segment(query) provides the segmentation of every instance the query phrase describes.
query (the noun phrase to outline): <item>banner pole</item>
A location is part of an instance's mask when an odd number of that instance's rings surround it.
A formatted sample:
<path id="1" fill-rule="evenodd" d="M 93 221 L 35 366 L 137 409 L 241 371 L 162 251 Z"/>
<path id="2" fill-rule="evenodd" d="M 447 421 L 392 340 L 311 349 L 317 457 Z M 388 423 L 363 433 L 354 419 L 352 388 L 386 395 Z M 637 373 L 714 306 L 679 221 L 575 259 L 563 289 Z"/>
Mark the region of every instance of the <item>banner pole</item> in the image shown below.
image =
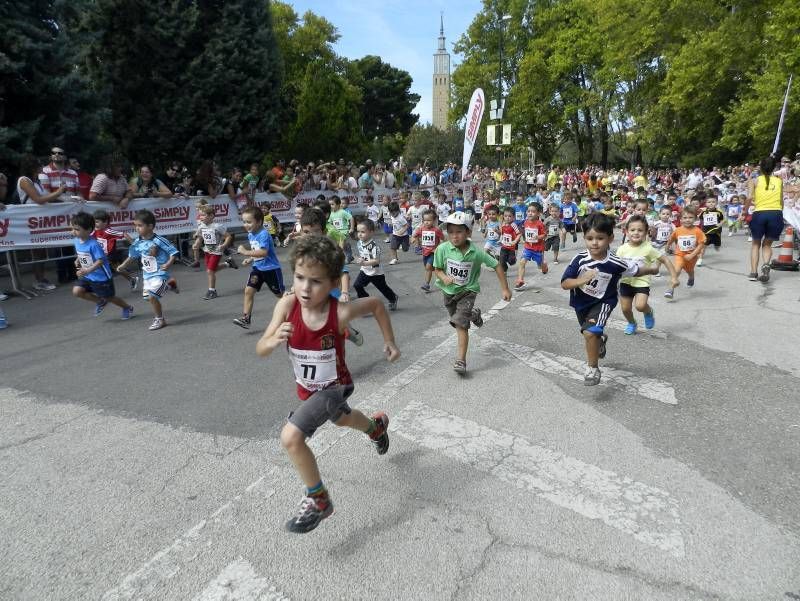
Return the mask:
<path id="1" fill-rule="evenodd" d="M 784 124 L 785 116 L 787 109 L 788 101 L 790 90 L 792 84 L 793 74 L 790 74 L 786 91 L 781 112 L 777 131 L 772 152 L 773 157 L 777 158 L 777 154 L 781 135 Z"/>

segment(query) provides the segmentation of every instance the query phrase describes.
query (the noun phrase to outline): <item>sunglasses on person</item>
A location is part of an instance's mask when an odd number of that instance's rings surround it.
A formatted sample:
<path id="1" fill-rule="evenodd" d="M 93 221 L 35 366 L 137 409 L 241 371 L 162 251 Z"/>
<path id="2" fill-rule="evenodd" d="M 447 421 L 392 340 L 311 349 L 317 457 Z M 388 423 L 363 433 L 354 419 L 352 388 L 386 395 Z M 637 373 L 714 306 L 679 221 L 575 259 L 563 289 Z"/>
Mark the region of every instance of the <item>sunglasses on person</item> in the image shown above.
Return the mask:
<path id="1" fill-rule="evenodd" d="M 66 153 L 62 150 L 57 149 L 53 149 L 51 152 L 52 155 L 57 156 L 66 156 Z"/>

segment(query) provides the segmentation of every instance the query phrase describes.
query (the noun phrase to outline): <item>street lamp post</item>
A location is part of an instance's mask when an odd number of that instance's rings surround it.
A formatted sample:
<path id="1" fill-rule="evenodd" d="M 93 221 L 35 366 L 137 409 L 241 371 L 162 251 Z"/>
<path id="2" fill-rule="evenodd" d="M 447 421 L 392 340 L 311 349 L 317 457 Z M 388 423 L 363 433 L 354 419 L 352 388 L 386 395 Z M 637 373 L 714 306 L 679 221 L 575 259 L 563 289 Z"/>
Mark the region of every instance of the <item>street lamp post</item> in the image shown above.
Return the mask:
<path id="1" fill-rule="evenodd" d="M 498 75 L 497 89 L 498 93 L 497 110 L 495 116 L 498 122 L 496 127 L 500 128 L 504 114 L 504 106 L 502 72 L 504 42 L 503 37 L 504 27 L 507 22 L 511 20 L 511 15 L 504 15 L 499 18 L 497 22 L 499 37 L 499 52 Z M 496 147 L 497 153 L 497 163 L 498 169 L 501 165 L 502 152 L 502 133 Z"/>

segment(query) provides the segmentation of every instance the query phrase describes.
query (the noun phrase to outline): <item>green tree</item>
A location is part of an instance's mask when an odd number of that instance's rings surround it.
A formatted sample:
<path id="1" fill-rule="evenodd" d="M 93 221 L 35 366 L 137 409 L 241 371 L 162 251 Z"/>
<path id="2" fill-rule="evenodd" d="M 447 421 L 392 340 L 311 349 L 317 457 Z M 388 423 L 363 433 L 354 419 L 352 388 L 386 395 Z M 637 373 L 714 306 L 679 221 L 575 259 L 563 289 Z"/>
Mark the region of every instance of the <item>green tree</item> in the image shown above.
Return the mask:
<path id="1" fill-rule="evenodd" d="M 410 91 L 412 79 L 409 73 L 385 63 L 377 56 L 368 55 L 362 58 L 348 62 L 346 72 L 350 83 L 361 89 L 362 97 L 361 121 L 365 138 L 371 140 L 394 134 L 407 135 L 419 117 L 412 113 L 421 96 Z"/>

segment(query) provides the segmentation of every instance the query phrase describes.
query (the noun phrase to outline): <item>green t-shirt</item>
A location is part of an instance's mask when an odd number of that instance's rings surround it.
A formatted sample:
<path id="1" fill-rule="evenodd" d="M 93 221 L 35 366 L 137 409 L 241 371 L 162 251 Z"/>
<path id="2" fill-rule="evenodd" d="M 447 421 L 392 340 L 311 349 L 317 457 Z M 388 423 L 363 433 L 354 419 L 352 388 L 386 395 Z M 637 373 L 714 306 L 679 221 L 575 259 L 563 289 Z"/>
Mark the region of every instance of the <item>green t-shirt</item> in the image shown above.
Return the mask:
<path id="1" fill-rule="evenodd" d="M 332 239 L 332 240 L 338 244 L 342 242 L 346 238 L 346 234 L 344 234 L 338 230 L 329 223 L 326 228 L 325 235 Z"/>
<path id="2" fill-rule="evenodd" d="M 497 266 L 498 261 L 469 241 L 467 251 L 463 253 L 449 241 L 441 244 L 435 249 L 433 264 L 435 269 L 440 269 L 455 280 L 454 284 L 446 285 L 437 278 L 436 284 L 445 294 L 454 295 L 465 290 L 469 290 L 478 293 L 480 289 L 479 279 L 481 271 L 481 265 L 486 265 L 493 269 Z"/>
<path id="3" fill-rule="evenodd" d="M 330 224 L 339 232 L 345 236 L 349 234 L 352 216 L 348 211 L 341 209 L 338 211 L 331 212 L 328 222 Z"/>
<path id="4" fill-rule="evenodd" d="M 588 200 L 584 198 L 581 201 L 578 206 L 578 217 L 583 217 L 587 215 L 589 210 L 589 205 Z"/>

